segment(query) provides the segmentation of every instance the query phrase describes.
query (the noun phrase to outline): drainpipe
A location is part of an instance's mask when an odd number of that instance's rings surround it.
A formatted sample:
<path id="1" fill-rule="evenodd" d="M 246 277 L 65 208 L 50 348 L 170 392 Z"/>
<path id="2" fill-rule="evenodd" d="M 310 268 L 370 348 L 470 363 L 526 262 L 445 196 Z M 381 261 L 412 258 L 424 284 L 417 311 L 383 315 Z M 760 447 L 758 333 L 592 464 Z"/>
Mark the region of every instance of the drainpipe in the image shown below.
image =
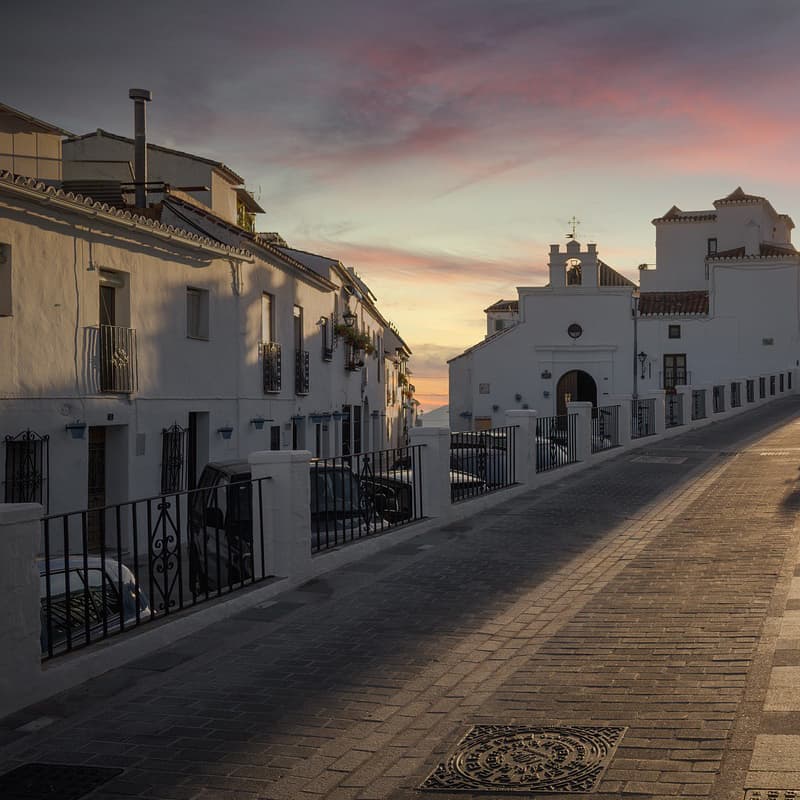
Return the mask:
<path id="1" fill-rule="evenodd" d="M 146 208 L 147 156 L 146 133 L 146 118 L 145 103 L 152 101 L 152 94 L 150 90 L 142 89 L 129 89 L 129 98 L 134 100 L 134 165 L 135 203 L 137 208 Z"/>

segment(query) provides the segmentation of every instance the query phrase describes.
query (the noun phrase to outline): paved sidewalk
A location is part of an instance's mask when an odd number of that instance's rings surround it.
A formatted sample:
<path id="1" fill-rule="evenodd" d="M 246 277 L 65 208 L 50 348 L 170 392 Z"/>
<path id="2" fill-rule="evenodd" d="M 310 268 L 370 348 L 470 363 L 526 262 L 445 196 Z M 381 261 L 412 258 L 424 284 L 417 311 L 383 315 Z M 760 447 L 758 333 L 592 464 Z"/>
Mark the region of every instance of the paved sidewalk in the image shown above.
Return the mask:
<path id="1" fill-rule="evenodd" d="M 635 451 L 338 571 L 178 642 L 167 649 L 1 722 L 0 772 L 30 761 L 124 767 L 124 772 L 90 796 L 95 800 L 137 796 L 145 798 L 406 798 L 471 796 L 421 793 L 416 789 L 472 725 L 623 726 L 628 728 L 593 796 L 743 798 L 745 788 L 800 788 L 788 769 L 800 745 L 800 649 L 800 583 L 793 581 L 800 535 L 795 527 L 800 473 L 800 398 L 788 397 L 744 415 Z M 46 716 L 56 721 L 38 732 L 22 733 L 17 728 Z"/>

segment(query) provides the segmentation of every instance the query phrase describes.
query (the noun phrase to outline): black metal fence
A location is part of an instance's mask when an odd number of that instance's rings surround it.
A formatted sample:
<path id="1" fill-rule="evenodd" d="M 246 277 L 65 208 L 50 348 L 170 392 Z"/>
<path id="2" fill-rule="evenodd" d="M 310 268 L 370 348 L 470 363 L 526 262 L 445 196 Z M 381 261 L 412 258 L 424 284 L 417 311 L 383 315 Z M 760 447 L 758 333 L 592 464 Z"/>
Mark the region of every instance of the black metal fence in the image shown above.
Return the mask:
<path id="1" fill-rule="evenodd" d="M 631 416 L 631 438 L 634 439 L 654 435 L 656 431 L 655 408 L 655 399 L 636 399 L 632 401 L 631 407 L 632 411 Z"/>
<path id="2" fill-rule="evenodd" d="M 454 502 L 467 499 L 516 484 L 516 426 L 505 426 L 479 431 L 451 432 L 450 447 L 450 474 L 451 500 Z"/>
<path id="3" fill-rule="evenodd" d="M 766 399 L 766 377 L 759 377 L 759 399 Z"/>
<path id="4" fill-rule="evenodd" d="M 676 393 L 665 395 L 665 427 L 670 428 L 680 426 L 684 424 L 683 405 L 683 399 L 682 395 Z"/>
<path id="5" fill-rule="evenodd" d="M 746 382 L 746 399 L 747 403 L 751 403 L 755 402 L 755 381 L 752 379 L 748 379 Z"/>
<path id="6" fill-rule="evenodd" d="M 742 403 L 741 400 L 741 384 L 738 382 L 732 382 L 730 385 L 730 404 L 732 408 L 740 407 Z"/>
<path id="7" fill-rule="evenodd" d="M 592 431 L 591 452 L 596 453 L 619 446 L 619 405 L 600 407 L 592 409 Z"/>
<path id="8" fill-rule="evenodd" d="M 45 517 L 42 522 L 42 558 L 38 559 L 42 615 L 41 646 L 43 659 L 52 658 L 258 582 L 268 575 L 264 544 L 263 483 L 270 479 L 235 476 L 214 485 L 94 509 Z"/>
<path id="9" fill-rule="evenodd" d="M 775 376 L 773 375 L 769 377 L 769 392 L 770 396 L 774 396 L 776 392 L 776 383 Z"/>
<path id="10" fill-rule="evenodd" d="M 724 385 L 714 385 L 712 391 L 713 413 L 720 413 L 725 410 Z"/>
<path id="11" fill-rule="evenodd" d="M 536 472 L 543 472 L 577 462 L 577 414 L 538 417 L 536 427 Z"/>
<path id="12" fill-rule="evenodd" d="M 692 390 L 692 410 L 691 419 L 695 420 L 706 419 L 706 390 Z"/>
<path id="13" fill-rule="evenodd" d="M 424 516 L 422 497 L 422 473 L 421 444 L 398 448 L 315 460 L 311 462 L 311 552 L 325 551 L 372 534 L 380 533 L 420 519 Z"/>

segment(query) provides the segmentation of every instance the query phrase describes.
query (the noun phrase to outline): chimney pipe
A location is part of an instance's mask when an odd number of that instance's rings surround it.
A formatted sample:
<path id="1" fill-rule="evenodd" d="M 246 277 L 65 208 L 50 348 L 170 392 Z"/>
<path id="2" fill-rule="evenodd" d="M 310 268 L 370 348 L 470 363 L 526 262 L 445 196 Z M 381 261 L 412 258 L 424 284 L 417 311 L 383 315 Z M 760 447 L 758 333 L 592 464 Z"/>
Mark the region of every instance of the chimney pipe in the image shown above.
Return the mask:
<path id="1" fill-rule="evenodd" d="M 135 200 L 136 207 L 145 209 L 147 204 L 146 185 L 148 176 L 147 163 L 146 120 L 145 103 L 152 100 L 152 94 L 150 90 L 142 89 L 129 89 L 129 98 L 134 101 L 134 164 Z"/>

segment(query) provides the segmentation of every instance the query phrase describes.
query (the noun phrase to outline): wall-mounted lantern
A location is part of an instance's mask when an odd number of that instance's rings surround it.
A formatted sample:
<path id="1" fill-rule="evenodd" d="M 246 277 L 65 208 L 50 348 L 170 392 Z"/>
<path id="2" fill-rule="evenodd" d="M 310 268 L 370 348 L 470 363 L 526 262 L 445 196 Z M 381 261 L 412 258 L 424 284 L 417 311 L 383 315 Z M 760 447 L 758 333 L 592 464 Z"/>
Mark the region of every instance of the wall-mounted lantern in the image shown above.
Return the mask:
<path id="1" fill-rule="evenodd" d="M 74 422 L 66 424 L 65 428 L 70 434 L 73 439 L 84 439 L 87 426 L 86 423 L 76 419 Z"/>
<path id="2" fill-rule="evenodd" d="M 545 380 L 547 380 L 551 379 L 552 375 L 550 371 L 546 369 L 541 373 L 541 378 Z"/>
<path id="3" fill-rule="evenodd" d="M 543 393 L 543 397 L 547 398 L 550 396 L 550 392 L 548 390 L 544 390 Z"/>
<path id="4" fill-rule="evenodd" d="M 357 319 L 355 314 L 349 307 L 343 312 L 342 317 L 344 324 L 348 327 L 354 327 Z"/>
<path id="5" fill-rule="evenodd" d="M 645 379 L 645 366 L 647 361 L 648 355 L 644 351 L 640 351 L 637 357 L 639 361 L 641 368 L 641 379 Z"/>
<path id="6" fill-rule="evenodd" d="M 520 402 L 522 400 L 522 396 L 520 393 L 516 393 L 515 396 L 515 400 L 516 402 Z"/>
<path id="7" fill-rule="evenodd" d="M 500 407 L 498 404 L 493 404 L 492 408 L 494 412 L 495 412 L 499 411 Z"/>
<path id="8" fill-rule="evenodd" d="M 232 436 L 233 431 L 233 427 L 228 425 L 229 426 L 223 426 L 217 429 L 217 432 L 221 435 L 224 440 L 230 440 Z"/>

